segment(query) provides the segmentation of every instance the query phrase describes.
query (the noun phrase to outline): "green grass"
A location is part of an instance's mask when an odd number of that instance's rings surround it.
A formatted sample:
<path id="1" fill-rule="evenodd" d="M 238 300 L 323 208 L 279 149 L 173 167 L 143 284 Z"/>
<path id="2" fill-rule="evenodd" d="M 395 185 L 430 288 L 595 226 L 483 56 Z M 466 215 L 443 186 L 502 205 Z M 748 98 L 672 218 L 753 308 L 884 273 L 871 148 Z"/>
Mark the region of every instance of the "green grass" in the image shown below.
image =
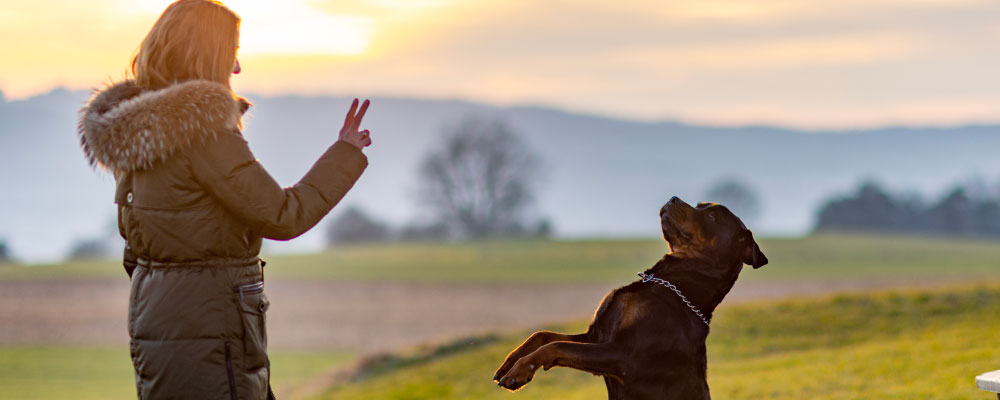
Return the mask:
<path id="1" fill-rule="evenodd" d="M 709 343 L 709 380 L 714 398 L 726 399 L 989 399 L 992 395 L 975 389 L 974 375 L 1000 368 L 1000 348 L 995 341 L 1000 330 L 1000 285 L 938 291 L 917 291 L 846 295 L 810 300 L 785 301 L 725 307 L 717 313 Z M 508 351 L 526 337 L 527 331 L 456 354 L 447 355 L 416 365 L 411 364 L 355 383 L 337 385 L 317 398 L 328 399 L 590 399 L 606 397 L 602 380 L 589 374 L 561 368 L 540 372 L 526 388 L 513 394 L 497 388 L 489 379 Z M 583 330 L 583 323 L 560 329 Z"/>
<path id="2" fill-rule="evenodd" d="M 383 280 L 407 282 L 514 283 L 523 284 L 628 282 L 634 278 L 634 274 L 653 264 L 667 250 L 663 240 L 597 240 L 591 241 L 514 241 L 450 244 L 398 244 L 342 247 L 311 255 L 272 255 L 263 257 L 268 261 L 267 273 L 269 278 L 306 279 L 330 279 L 342 281 L 362 281 Z M 826 234 L 794 239 L 761 239 L 761 246 L 771 263 L 762 269 L 744 274 L 742 280 L 765 281 L 889 279 L 957 279 L 1000 278 L 1000 242 L 992 241 L 869 235 Z M 0 280 L 30 279 L 124 277 L 124 273 L 118 261 L 80 261 L 53 265 L 22 267 L 12 266 L 0 267 Z"/>
<path id="3" fill-rule="evenodd" d="M 103 348 L 63 346 L 31 347 L 1 346 L 0 354 L 0 397 L 6 400 L 33 399 L 113 399 L 136 398 L 132 366 L 127 347 L 115 348 Z M 269 354 L 274 372 L 272 382 L 276 391 L 280 392 L 300 384 L 310 377 L 317 375 L 348 362 L 353 356 L 347 353 L 317 352 L 297 352 L 277 351 Z"/>

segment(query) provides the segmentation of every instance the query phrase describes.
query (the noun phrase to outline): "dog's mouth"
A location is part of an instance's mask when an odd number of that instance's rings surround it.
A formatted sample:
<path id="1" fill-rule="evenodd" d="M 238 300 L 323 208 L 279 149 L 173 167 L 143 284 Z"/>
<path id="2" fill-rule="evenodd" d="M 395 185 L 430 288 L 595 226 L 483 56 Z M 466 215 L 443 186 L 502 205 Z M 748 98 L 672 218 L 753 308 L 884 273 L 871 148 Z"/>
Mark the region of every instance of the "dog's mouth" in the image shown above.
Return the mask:
<path id="1" fill-rule="evenodd" d="M 661 216 L 661 227 L 665 236 L 667 237 L 668 241 L 686 242 L 691 240 L 691 234 L 685 231 L 678 226 L 679 225 L 670 214 L 668 211 Z"/>

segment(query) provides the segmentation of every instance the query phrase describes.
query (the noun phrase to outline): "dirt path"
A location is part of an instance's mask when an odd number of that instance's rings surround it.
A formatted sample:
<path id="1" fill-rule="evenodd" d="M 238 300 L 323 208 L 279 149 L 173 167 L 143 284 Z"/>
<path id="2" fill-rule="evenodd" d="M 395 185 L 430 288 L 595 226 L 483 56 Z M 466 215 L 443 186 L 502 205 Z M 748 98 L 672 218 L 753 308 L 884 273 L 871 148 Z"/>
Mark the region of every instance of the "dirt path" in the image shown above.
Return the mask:
<path id="1" fill-rule="evenodd" d="M 561 286 L 547 285 L 462 285 L 395 283 L 347 283 L 268 280 L 266 289 L 272 306 L 267 316 L 271 349 L 346 349 L 365 353 L 397 349 L 418 344 L 491 331 L 508 331 L 539 326 L 548 322 L 576 320 L 589 317 L 604 296 L 615 284 Z M 48 344 L 123 345 L 127 343 L 125 323 L 129 281 L 122 279 L 104 280 L 46 280 L 0 283 L 0 344 Z M 903 286 L 932 286 L 940 281 L 874 281 L 834 282 L 759 283 L 738 283 L 727 299 L 727 304 L 751 300 L 846 291 L 857 291 Z"/>

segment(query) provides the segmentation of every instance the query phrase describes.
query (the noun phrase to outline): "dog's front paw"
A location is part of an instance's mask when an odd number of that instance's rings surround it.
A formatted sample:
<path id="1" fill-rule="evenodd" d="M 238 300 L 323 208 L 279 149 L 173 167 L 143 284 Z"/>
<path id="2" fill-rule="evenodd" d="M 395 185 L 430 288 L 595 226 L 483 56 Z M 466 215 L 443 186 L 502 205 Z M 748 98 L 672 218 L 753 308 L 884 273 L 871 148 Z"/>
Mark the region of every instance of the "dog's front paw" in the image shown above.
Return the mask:
<path id="1" fill-rule="evenodd" d="M 500 378 L 499 377 L 498 385 L 512 391 L 518 390 L 532 380 L 534 373 L 541 366 L 526 358 L 522 358 L 516 362 L 510 370 Z"/>
<path id="2" fill-rule="evenodd" d="M 493 379 L 494 382 L 500 382 L 500 378 L 507 374 L 513 367 L 520 357 L 515 357 L 514 352 L 511 355 L 507 357 L 501 365 L 495 372 Z"/>

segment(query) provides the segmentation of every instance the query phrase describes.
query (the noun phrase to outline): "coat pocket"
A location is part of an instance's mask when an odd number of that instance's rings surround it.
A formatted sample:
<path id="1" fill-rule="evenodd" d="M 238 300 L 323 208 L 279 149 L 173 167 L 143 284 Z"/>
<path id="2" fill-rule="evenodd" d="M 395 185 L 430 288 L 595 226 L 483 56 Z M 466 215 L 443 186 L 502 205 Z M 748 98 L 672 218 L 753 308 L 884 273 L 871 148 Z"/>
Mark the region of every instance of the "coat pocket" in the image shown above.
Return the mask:
<path id="1" fill-rule="evenodd" d="M 267 366 L 267 356 L 266 313 L 270 304 L 263 291 L 263 281 L 254 283 L 242 285 L 235 288 L 238 298 L 243 328 L 244 367 L 246 371 L 253 371 Z"/>

